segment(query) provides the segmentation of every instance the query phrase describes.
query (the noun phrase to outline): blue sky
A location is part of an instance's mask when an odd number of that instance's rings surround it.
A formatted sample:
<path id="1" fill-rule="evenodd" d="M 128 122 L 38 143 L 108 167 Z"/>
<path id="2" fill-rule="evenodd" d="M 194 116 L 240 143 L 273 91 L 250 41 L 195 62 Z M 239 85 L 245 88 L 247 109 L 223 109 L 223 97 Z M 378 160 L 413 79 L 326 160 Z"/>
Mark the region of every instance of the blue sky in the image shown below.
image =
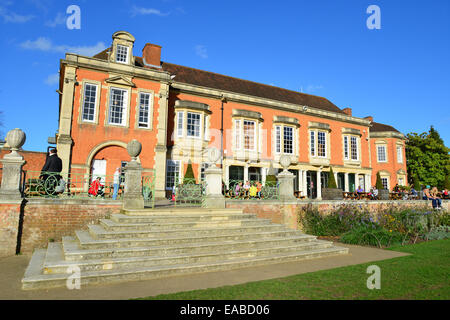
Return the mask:
<path id="1" fill-rule="evenodd" d="M 328 0 L 306 1 L 238 1 L 126 0 L 122 1 L 0 0 L 1 54 L 0 65 L 3 72 L 0 90 L 0 108 L 2 112 L 3 134 L 16 127 L 22 128 L 27 134 L 26 150 L 46 151 L 47 137 L 55 135 L 58 125 L 58 112 L 57 75 L 60 60 L 67 51 L 88 55 L 92 55 L 109 46 L 113 32 L 124 29 L 136 37 L 134 54 L 140 56 L 146 42 L 162 45 L 162 61 L 179 64 L 325 97 L 341 108 L 352 107 L 354 116 L 362 117 L 372 115 L 375 121 L 392 125 L 404 133 L 427 131 L 431 124 L 436 127 L 448 147 L 450 139 L 450 1 L 424 0 L 354 0 L 342 1 Z M 81 29 L 69 30 L 66 25 L 68 5 L 78 5 L 81 11 Z M 381 11 L 381 29 L 368 30 L 366 22 L 370 15 L 366 11 L 370 5 L 378 5 Z"/>

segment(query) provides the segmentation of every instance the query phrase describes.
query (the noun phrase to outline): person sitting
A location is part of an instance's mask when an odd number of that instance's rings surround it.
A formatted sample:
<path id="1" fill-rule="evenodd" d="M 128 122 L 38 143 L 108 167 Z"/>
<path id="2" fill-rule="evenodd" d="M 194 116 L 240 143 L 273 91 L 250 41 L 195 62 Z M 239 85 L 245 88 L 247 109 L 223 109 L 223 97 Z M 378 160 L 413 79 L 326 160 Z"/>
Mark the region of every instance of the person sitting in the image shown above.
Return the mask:
<path id="1" fill-rule="evenodd" d="M 362 195 L 363 192 L 364 194 L 364 190 L 360 185 L 356 191 L 358 201 L 359 200 L 361 199 Z"/>
<path id="2" fill-rule="evenodd" d="M 377 200 L 378 198 L 378 188 L 377 190 L 376 186 L 374 186 L 372 192 L 372 194 L 373 200 Z"/>
<path id="3" fill-rule="evenodd" d="M 89 196 L 97 197 L 98 196 L 103 196 L 104 194 L 102 188 L 104 187 L 101 183 L 101 177 L 96 177 L 96 179 L 92 182 L 90 187 L 88 191 Z"/>
<path id="4" fill-rule="evenodd" d="M 246 198 L 249 194 L 249 190 L 251 186 L 249 181 L 246 181 L 246 182 L 243 187 L 244 195 Z"/>
<path id="5" fill-rule="evenodd" d="M 258 181 L 256 185 L 257 189 L 257 196 L 260 200 L 261 198 L 262 186 L 261 182 Z"/>
<path id="6" fill-rule="evenodd" d="M 427 184 L 423 190 L 423 200 L 427 200 L 431 199 L 430 190 L 430 186 L 428 185 Z"/>
<path id="7" fill-rule="evenodd" d="M 257 195 L 257 186 L 256 188 L 255 184 L 252 184 L 249 190 L 249 194 L 251 198 L 255 198 Z"/>
<path id="8" fill-rule="evenodd" d="M 432 201 L 432 204 L 433 208 L 438 210 L 442 209 L 441 204 L 442 204 L 442 200 L 440 198 L 438 194 L 438 191 L 436 187 L 433 187 L 430 192 L 431 197 Z"/>
<path id="9" fill-rule="evenodd" d="M 234 192 L 235 193 L 235 197 L 239 197 L 241 192 L 242 186 L 242 182 L 240 182 L 236 184 Z"/>
<path id="10" fill-rule="evenodd" d="M 445 189 L 442 191 L 443 199 L 449 199 L 449 193 L 447 189 Z"/>
<path id="11" fill-rule="evenodd" d="M 417 199 L 418 195 L 418 194 L 414 187 L 412 187 L 410 191 L 410 198 L 413 199 Z"/>

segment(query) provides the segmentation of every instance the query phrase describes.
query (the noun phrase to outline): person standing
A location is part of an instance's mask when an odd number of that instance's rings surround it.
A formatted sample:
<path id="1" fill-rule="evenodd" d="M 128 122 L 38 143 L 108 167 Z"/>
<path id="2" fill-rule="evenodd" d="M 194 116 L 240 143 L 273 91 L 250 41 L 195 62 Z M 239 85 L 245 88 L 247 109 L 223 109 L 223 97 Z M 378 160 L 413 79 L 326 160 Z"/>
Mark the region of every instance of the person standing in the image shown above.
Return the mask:
<path id="1" fill-rule="evenodd" d="M 117 199 L 118 191 L 120 183 L 120 169 L 121 168 L 117 167 L 114 173 L 113 180 L 113 200 L 115 200 Z"/>
<path id="2" fill-rule="evenodd" d="M 54 147 L 53 149 L 51 149 L 44 165 L 41 170 L 40 180 L 42 179 L 44 187 L 47 193 L 53 193 L 57 186 L 61 178 L 59 174 L 62 170 L 62 160 L 57 156 L 57 151 Z"/>

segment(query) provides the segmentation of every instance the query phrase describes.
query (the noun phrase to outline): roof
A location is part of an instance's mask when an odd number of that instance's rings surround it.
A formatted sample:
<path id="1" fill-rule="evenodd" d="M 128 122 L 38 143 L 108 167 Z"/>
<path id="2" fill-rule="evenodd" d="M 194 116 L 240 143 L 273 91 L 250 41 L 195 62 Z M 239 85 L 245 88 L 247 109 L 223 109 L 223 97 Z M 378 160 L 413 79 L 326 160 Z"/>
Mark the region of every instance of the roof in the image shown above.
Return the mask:
<path id="1" fill-rule="evenodd" d="M 284 102 L 299 105 L 303 105 L 341 114 L 345 114 L 341 109 L 325 98 L 321 97 L 289 90 L 277 87 L 241 79 L 211 72 L 183 66 L 165 62 L 161 63 L 162 70 L 166 71 L 177 76 L 175 79 L 178 82 L 236 93 Z M 111 49 L 108 48 L 92 57 L 99 59 L 107 60 L 108 56 L 107 51 Z M 144 65 L 142 57 L 135 57 L 135 62 L 136 66 L 157 69 Z"/>
<path id="2" fill-rule="evenodd" d="M 372 125 L 370 129 L 371 132 L 396 132 L 400 133 L 398 130 L 393 127 L 388 125 L 375 122 L 372 122 Z"/>

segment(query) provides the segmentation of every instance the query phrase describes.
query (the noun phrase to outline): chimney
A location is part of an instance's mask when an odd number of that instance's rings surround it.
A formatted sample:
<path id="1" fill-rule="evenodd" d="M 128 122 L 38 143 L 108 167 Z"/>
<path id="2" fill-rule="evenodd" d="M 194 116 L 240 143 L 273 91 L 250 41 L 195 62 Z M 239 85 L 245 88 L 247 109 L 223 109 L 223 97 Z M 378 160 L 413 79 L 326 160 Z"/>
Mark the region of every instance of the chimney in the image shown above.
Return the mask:
<path id="1" fill-rule="evenodd" d="M 365 119 L 371 121 L 369 122 L 373 122 L 373 117 L 372 116 L 368 116 L 363 119 Z"/>
<path id="2" fill-rule="evenodd" d="M 143 50 L 143 54 L 142 54 L 144 65 L 149 66 L 156 67 L 160 68 L 161 48 L 161 46 L 153 44 L 148 43 L 144 46 Z"/>
<path id="3" fill-rule="evenodd" d="M 343 112 L 349 116 L 352 116 L 352 109 L 350 108 L 345 108 L 341 110 L 343 111 Z"/>

